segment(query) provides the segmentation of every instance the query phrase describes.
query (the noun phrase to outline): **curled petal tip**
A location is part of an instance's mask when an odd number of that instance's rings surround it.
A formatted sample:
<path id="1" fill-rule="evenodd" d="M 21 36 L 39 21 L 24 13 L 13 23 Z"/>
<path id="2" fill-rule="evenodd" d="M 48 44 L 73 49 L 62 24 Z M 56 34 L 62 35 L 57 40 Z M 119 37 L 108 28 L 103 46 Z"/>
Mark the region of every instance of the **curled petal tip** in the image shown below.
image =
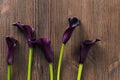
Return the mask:
<path id="1" fill-rule="evenodd" d="M 88 44 L 92 45 L 99 41 L 102 41 L 99 39 L 95 39 L 97 40 L 86 40 L 82 43 L 87 44 Z"/>
<path id="2" fill-rule="evenodd" d="M 80 20 L 78 18 L 74 17 L 72 18 L 70 18 L 68 19 L 69 23 L 69 27 L 75 27 L 79 25 L 80 25 Z"/>
<path id="3" fill-rule="evenodd" d="M 19 28 L 23 30 L 23 28 L 24 24 L 21 24 L 20 22 L 16 22 L 11 25 L 16 26 Z"/>
<path id="4" fill-rule="evenodd" d="M 12 37 L 8 36 L 5 37 L 7 43 L 16 44 L 18 41 Z"/>
<path id="5" fill-rule="evenodd" d="M 18 21 L 19 22 L 15 22 L 11 25 L 16 25 L 21 23 Z"/>

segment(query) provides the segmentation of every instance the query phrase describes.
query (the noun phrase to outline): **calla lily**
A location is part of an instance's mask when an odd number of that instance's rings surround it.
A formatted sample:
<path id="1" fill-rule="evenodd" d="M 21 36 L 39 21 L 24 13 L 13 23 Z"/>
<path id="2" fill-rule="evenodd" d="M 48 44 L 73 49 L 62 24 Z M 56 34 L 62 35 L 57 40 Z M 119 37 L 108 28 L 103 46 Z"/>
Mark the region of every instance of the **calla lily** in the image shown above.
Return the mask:
<path id="1" fill-rule="evenodd" d="M 93 45 L 97 42 L 101 40 L 97 39 L 95 40 L 85 40 L 81 45 L 80 43 L 80 48 L 79 61 L 80 65 L 82 63 L 83 64 L 85 60 L 88 53 L 88 52 Z"/>
<path id="2" fill-rule="evenodd" d="M 11 37 L 6 37 L 7 49 L 7 61 L 8 65 L 12 65 L 13 64 L 13 60 L 14 54 L 13 55 L 14 52 L 15 46 L 16 48 L 17 40 Z"/>
<path id="3" fill-rule="evenodd" d="M 19 22 L 15 22 L 17 23 L 13 23 L 13 26 L 17 26 L 23 33 L 24 31 L 25 36 L 26 36 L 29 47 L 33 47 L 33 44 L 30 42 L 34 40 L 34 30 L 30 25 L 26 25 Z"/>
<path id="4" fill-rule="evenodd" d="M 69 23 L 68 27 L 65 31 L 63 35 L 62 41 L 65 45 L 67 42 L 70 38 L 72 34 L 72 33 L 77 26 L 80 25 L 80 20 L 75 17 L 71 19 L 71 18 L 68 19 Z"/>
<path id="5" fill-rule="evenodd" d="M 101 40 L 97 39 L 95 40 L 86 40 L 82 43 L 80 45 L 80 49 L 79 60 L 79 64 L 78 73 L 77 80 L 81 80 L 81 76 L 83 67 L 83 64 L 87 56 L 88 52 L 93 45 L 97 42 Z"/>
<path id="6" fill-rule="evenodd" d="M 64 50 L 65 44 L 67 43 L 71 36 L 75 28 L 79 25 L 80 25 L 80 20 L 75 17 L 71 18 L 68 19 L 69 23 L 68 27 L 65 31 L 62 38 L 62 44 L 61 48 L 60 53 L 58 64 L 57 75 L 57 80 L 60 80 L 60 72 L 61 68 L 62 58 Z"/>
<path id="7" fill-rule="evenodd" d="M 48 62 L 51 63 L 53 62 L 53 57 L 50 47 L 51 41 L 45 38 L 40 38 L 38 39 L 33 42 L 34 44 L 39 46 L 44 53 L 45 56 Z"/>
<path id="8" fill-rule="evenodd" d="M 53 56 L 52 52 L 50 48 L 51 41 L 45 38 L 40 38 L 38 39 L 34 41 L 33 40 L 33 44 L 39 46 L 44 53 L 45 56 L 49 64 L 49 68 L 50 76 L 50 80 L 53 80 L 54 79 L 53 72 Z"/>
<path id="9" fill-rule="evenodd" d="M 26 36 L 29 48 L 29 53 L 28 60 L 29 58 L 28 63 L 28 75 L 27 80 L 31 80 L 31 70 L 32 60 L 33 50 L 33 46 L 32 41 L 34 41 L 35 40 L 33 34 L 34 36 L 34 30 L 30 25 L 26 25 L 19 22 L 15 22 L 17 23 L 13 23 L 13 26 L 17 26 L 23 33 L 24 31 L 25 36 Z"/>
<path id="10" fill-rule="evenodd" d="M 10 80 L 11 78 L 11 66 L 13 63 L 14 54 L 14 50 L 17 44 L 17 40 L 13 38 L 8 36 L 9 37 L 4 38 L 6 39 L 7 47 L 7 65 L 8 63 L 7 68 L 7 79 Z"/>

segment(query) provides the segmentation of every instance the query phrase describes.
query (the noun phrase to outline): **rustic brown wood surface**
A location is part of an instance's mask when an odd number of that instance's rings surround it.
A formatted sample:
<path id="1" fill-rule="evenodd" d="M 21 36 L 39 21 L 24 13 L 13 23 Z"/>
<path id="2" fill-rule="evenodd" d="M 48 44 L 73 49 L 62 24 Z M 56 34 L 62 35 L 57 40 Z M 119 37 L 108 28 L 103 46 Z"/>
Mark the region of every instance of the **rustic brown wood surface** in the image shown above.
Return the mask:
<path id="1" fill-rule="evenodd" d="M 66 28 L 68 23 L 67 20 L 70 17 L 76 16 L 77 17 L 81 20 L 82 25 L 77 28 L 74 32 L 71 38 L 67 44 L 65 48 L 65 52 L 64 53 L 61 74 L 61 80 L 76 80 L 77 74 L 78 62 L 77 57 L 79 49 L 79 44 L 83 41 L 87 39 L 94 39 L 98 38 L 102 40 L 102 41 L 98 43 L 91 49 L 85 62 L 83 71 L 82 80 L 120 80 L 120 25 L 120 0 L 0 0 L 0 80 L 7 80 L 7 74 L 6 53 L 6 49 L 5 36 L 9 35 L 14 37 L 19 40 L 19 45 L 16 50 L 15 53 L 15 59 L 14 63 L 12 67 L 12 79 L 10 80 L 26 80 L 27 78 L 27 72 L 28 50 L 28 46 L 25 39 L 24 35 L 16 28 L 12 26 L 13 21 L 14 22 L 19 21 L 23 23 L 28 24 L 33 26 L 36 32 L 36 38 L 42 37 L 49 38 L 51 41 L 52 46 L 52 50 L 54 53 L 54 76 L 56 76 L 58 58 L 59 57 L 59 53 L 61 46 L 61 40 L 63 33 Z M 34 51 L 33 61 L 32 68 L 32 80 L 49 80 L 49 75 L 48 64 L 44 57 L 43 53 L 37 48 Z"/>

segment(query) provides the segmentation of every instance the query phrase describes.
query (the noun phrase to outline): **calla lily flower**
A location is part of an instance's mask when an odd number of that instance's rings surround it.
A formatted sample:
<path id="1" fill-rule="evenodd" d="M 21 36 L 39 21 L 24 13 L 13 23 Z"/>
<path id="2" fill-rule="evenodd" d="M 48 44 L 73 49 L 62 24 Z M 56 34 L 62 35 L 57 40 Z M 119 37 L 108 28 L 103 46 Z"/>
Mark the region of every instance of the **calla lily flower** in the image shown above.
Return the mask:
<path id="1" fill-rule="evenodd" d="M 77 26 L 80 25 L 80 20 L 75 17 L 71 18 L 68 19 L 69 23 L 68 27 L 65 31 L 62 38 L 62 44 L 61 48 L 60 53 L 58 64 L 57 75 L 57 80 L 60 80 L 60 76 L 61 66 L 63 54 L 65 45 L 67 43 L 70 38 L 72 34 L 72 33 Z"/>
<path id="2" fill-rule="evenodd" d="M 45 38 L 40 38 L 36 40 L 33 42 L 33 43 L 41 48 L 42 52 L 43 51 L 48 62 L 51 63 L 53 62 L 53 57 L 52 52 L 50 48 L 51 41 Z"/>
<path id="3" fill-rule="evenodd" d="M 30 25 L 26 25 L 19 22 L 15 22 L 17 23 L 13 23 L 13 26 L 17 26 L 23 33 L 24 31 L 25 36 L 26 36 L 29 47 L 33 47 L 33 44 L 30 42 L 34 40 L 33 34 L 34 36 L 34 30 Z"/>
<path id="4" fill-rule="evenodd" d="M 28 47 L 29 45 L 29 50 L 28 63 L 28 73 L 27 80 L 31 80 L 31 69 L 32 63 L 32 59 L 33 55 L 32 57 L 33 53 L 33 46 L 32 41 L 36 40 L 34 38 L 34 31 L 33 29 L 30 25 L 26 25 L 19 22 L 17 22 L 13 24 L 13 26 L 17 26 L 22 32 L 24 32 L 25 35 L 27 39 Z"/>
<path id="5" fill-rule="evenodd" d="M 80 45 L 80 49 L 79 62 L 81 64 L 83 64 L 85 60 L 88 53 L 88 52 L 93 45 L 97 42 L 101 40 L 97 39 L 95 40 L 86 40 L 81 44 Z"/>
<path id="6" fill-rule="evenodd" d="M 80 49 L 79 60 L 79 64 L 78 71 L 77 80 L 81 80 L 81 77 L 83 68 L 83 64 L 87 56 L 88 52 L 93 45 L 97 42 L 101 40 L 97 39 L 95 40 L 86 40 L 82 43 L 80 45 Z"/>
<path id="7" fill-rule="evenodd" d="M 34 41 L 33 40 L 33 44 L 39 46 L 44 53 L 45 56 L 49 64 L 49 70 L 50 76 L 50 80 L 54 80 L 53 67 L 53 56 L 52 52 L 50 48 L 51 41 L 45 38 L 40 38 L 38 39 Z"/>
<path id="8" fill-rule="evenodd" d="M 7 49 L 7 61 L 8 65 L 12 65 L 13 64 L 13 60 L 14 54 L 13 53 L 17 43 L 17 40 L 11 37 L 6 37 Z"/>
<path id="9" fill-rule="evenodd" d="M 68 19 L 69 23 L 68 27 L 65 31 L 63 35 L 62 41 L 65 45 L 67 42 L 70 38 L 72 34 L 72 33 L 76 27 L 80 24 L 80 20 L 79 20 L 75 17 L 71 18 Z"/>

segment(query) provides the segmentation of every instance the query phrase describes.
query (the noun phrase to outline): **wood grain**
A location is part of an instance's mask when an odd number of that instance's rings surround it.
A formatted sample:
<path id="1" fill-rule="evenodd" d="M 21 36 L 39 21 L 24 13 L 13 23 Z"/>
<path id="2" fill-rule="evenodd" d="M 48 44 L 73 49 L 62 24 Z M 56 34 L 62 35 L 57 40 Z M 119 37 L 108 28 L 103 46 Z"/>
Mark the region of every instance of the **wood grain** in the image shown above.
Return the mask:
<path id="1" fill-rule="evenodd" d="M 101 42 L 100 42 L 91 49 L 85 62 L 83 71 L 82 80 L 120 80 L 120 49 L 119 51 L 120 45 L 120 0 L 0 0 L 0 80 L 7 80 L 7 74 L 6 67 L 7 69 L 6 58 L 6 49 L 5 36 L 9 35 L 14 37 L 19 40 L 19 45 L 16 50 L 15 53 L 15 59 L 14 63 L 12 67 L 12 79 L 10 80 L 26 80 L 27 72 L 28 50 L 28 46 L 24 36 L 19 30 L 11 25 L 14 22 L 19 21 L 26 24 L 33 26 L 36 32 L 36 38 L 43 37 L 49 38 L 52 42 L 51 43 L 52 49 L 54 53 L 54 76 L 56 76 L 58 57 L 59 57 L 59 53 L 61 45 L 61 41 L 62 35 L 68 24 L 67 19 L 74 16 L 78 17 L 81 21 L 81 26 L 76 29 L 75 30 L 70 40 L 66 45 L 64 54 L 63 59 L 61 74 L 61 80 L 76 80 L 77 75 L 78 61 L 77 57 L 79 50 L 79 44 L 83 41 L 87 39 L 94 39 L 98 38 L 102 40 Z M 49 77 L 48 64 L 44 57 L 43 53 L 37 48 L 34 51 L 32 70 L 32 80 L 49 80 Z"/>

